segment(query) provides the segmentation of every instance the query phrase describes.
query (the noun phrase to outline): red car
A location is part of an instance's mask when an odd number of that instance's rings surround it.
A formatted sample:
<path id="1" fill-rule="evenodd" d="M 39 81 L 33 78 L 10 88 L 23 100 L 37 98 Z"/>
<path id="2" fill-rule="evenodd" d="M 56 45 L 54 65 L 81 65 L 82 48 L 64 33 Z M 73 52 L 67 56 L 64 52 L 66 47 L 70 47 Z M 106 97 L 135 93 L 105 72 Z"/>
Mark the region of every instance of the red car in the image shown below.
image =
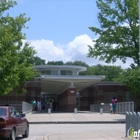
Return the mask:
<path id="1" fill-rule="evenodd" d="M 1 106 L 0 104 L 0 137 L 6 138 L 10 138 L 10 140 L 15 140 L 17 136 L 21 135 L 25 138 L 27 138 L 29 134 L 29 124 L 26 118 L 25 117 L 24 119 L 25 115 L 20 113 L 16 111 L 14 107 L 10 106 Z"/>

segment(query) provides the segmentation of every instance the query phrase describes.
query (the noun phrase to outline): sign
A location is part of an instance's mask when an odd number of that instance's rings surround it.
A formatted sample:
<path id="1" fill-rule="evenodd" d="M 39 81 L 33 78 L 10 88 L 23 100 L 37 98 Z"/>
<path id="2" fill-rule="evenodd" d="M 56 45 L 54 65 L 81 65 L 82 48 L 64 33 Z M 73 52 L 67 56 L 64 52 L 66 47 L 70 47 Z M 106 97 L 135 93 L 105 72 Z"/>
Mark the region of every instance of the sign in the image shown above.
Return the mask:
<path id="1" fill-rule="evenodd" d="M 135 131 L 133 127 L 130 127 L 127 132 L 127 137 L 132 140 L 134 138 L 139 138 L 140 136 L 140 129 L 137 131 Z"/>

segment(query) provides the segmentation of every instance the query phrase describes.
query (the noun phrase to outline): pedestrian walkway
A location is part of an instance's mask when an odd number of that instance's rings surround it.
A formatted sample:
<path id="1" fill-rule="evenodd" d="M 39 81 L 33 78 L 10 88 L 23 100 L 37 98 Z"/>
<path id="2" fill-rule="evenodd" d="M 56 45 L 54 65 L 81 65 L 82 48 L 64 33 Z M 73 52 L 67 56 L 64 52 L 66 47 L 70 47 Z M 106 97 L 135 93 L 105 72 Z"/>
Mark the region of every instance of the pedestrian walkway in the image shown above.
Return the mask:
<path id="1" fill-rule="evenodd" d="M 46 113 L 36 113 L 38 112 L 30 113 L 26 114 L 26 118 L 27 118 L 30 124 L 35 124 L 56 123 L 78 123 L 97 123 L 102 124 L 107 123 L 105 124 L 114 123 L 114 125 L 118 123 L 123 123 L 124 126 L 125 120 L 125 115 L 120 114 L 116 114 L 104 113 L 103 114 L 90 112 L 86 111 L 85 112 L 79 111 L 81 112 L 73 113 L 61 113 L 59 112 L 55 113 L 51 113 L 49 115 L 46 111 Z M 85 132 L 81 134 L 82 133 L 74 133 L 70 134 L 69 132 L 64 134 L 63 133 L 57 134 L 47 134 L 44 136 L 36 140 L 95 140 L 124 140 L 125 133 L 125 129 L 124 131 L 115 131 L 114 132 L 113 127 L 111 132 L 107 130 L 96 132 Z"/>
<path id="2" fill-rule="evenodd" d="M 30 124 L 37 123 L 35 124 L 40 123 L 125 123 L 125 115 L 120 114 L 116 114 L 104 113 L 103 114 L 90 112 L 86 111 L 85 112 L 79 111 L 81 112 L 73 113 L 62 113 L 58 112 L 56 113 L 52 113 L 48 114 L 47 112 L 43 113 L 39 113 L 35 112 L 36 113 L 30 113 L 26 114 L 26 118 L 27 118 Z"/>

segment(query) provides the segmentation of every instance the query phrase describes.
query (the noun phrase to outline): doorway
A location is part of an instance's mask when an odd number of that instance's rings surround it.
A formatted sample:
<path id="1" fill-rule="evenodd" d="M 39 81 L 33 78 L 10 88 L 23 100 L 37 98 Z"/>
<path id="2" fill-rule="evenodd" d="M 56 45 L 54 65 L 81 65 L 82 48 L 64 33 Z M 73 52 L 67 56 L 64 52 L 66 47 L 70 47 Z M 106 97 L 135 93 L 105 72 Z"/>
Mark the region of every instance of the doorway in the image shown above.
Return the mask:
<path id="1" fill-rule="evenodd" d="M 49 107 L 50 109 L 50 102 L 55 103 L 53 102 L 57 102 L 57 94 L 51 94 L 41 93 L 41 98 L 42 106 L 42 110 L 47 111 L 48 109 Z M 56 108 L 56 110 L 57 110 L 57 109 Z"/>

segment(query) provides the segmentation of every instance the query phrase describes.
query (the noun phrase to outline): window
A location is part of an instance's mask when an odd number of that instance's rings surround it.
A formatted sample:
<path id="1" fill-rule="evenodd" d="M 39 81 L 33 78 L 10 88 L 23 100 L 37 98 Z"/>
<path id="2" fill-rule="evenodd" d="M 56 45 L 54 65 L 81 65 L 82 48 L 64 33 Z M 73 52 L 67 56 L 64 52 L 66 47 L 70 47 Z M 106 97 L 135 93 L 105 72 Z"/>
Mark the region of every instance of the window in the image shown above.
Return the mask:
<path id="1" fill-rule="evenodd" d="M 66 73 L 66 75 L 72 75 L 72 71 L 71 70 L 67 70 Z"/>
<path id="2" fill-rule="evenodd" d="M 6 109 L 4 108 L 0 108 L 0 116 L 6 116 Z"/>
<path id="3" fill-rule="evenodd" d="M 42 76 L 43 75 L 46 75 L 46 71 L 41 71 Z"/>
<path id="4" fill-rule="evenodd" d="M 52 70 L 51 73 L 51 75 L 58 75 L 58 70 Z"/>
<path id="5" fill-rule="evenodd" d="M 70 70 L 61 70 L 60 73 L 62 75 L 72 75 L 72 71 Z"/>
<path id="6" fill-rule="evenodd" d="M 61 70 L 60 73 L 60 75 L 66 75 L 66 70 Z"/>
<path id="7" fill-rule="evenodd" d="M 51 75 L 51 70 L 45 70 L 41 71 L 41 74 L 44 75 Z"/>
<path id="8" fill-rule="evenodd" d="M 51 70 L 46 70 L 46 75 L 51 75 Z"/>
<path id="9" fill-rule="evenodd" d="M 10 116 L 12 117 L 16 117 L 17 115 L 17 110 L 16 112 L 15 108 L 10 108 L 9 112 L 10 110 Z"/>

